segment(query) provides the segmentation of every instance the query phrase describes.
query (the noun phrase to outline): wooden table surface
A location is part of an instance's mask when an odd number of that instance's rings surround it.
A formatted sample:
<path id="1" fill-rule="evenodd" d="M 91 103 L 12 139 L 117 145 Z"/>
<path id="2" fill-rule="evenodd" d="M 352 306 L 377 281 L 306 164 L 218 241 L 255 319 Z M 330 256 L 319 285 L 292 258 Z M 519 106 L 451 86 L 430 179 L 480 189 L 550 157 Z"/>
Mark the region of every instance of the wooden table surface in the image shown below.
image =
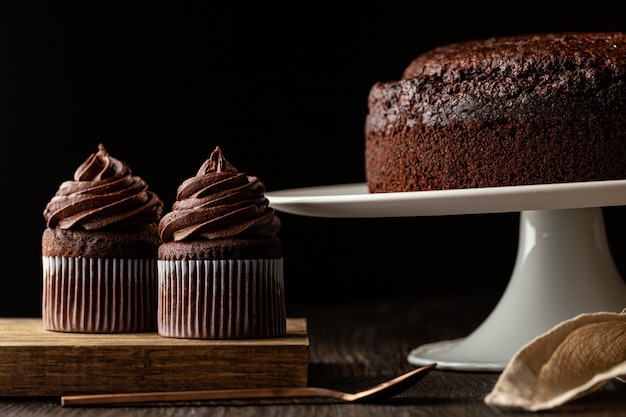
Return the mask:
<path id="1" fill-rule="evenodd" d="M 414 368 L 405 360 L 410 350 L 424 343 L 465 336 L 475 329 L 490 313 L 500 295 L 443 294 L 417 296 L 403 300 L 363 300 L 347 302 L 330 302 L 323 300 L 306 305 L 288 306 L 289 317 L 307 317 L 310 344 L 308 385 L 337 389 L 352 392 L 375 384 Z M 163 416 L 191 416 L 218 415 L 222 416 L 287 415 L 312 417 L 337 415 L 374 416 L 426 416 L 447 415 L 454 416 L 531 415 L 520 410 L 500 409 L 485 405 L 483 399 L 494 385 L 500 373 L 435 370 L 405 392 L 383 402 L 366 404 L 352 404 L 323 399 L 237 400 L 98 407 L 62 407 L 59 397 L 10 397 L 0 398 L 0 416 L 125 416 L 138 415 L 154 417 Z M 539 413 L 543 416 L 626 416 L 626 384 L 614 380 L 595 392 L 556 409 Z"/>

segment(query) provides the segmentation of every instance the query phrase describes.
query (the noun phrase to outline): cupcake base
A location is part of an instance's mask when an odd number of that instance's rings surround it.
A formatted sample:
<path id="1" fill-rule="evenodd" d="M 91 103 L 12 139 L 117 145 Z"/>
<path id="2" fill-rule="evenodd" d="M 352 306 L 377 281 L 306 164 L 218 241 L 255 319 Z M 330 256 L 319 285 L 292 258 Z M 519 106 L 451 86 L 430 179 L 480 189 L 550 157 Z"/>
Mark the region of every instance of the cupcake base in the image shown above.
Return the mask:
<path id="1" fill-rule="evenodd" d="M 156 330 L 157 294 L 157 267 L 155 259 L 119 259 L 43 256 L 43 281 L 42 316 L 44 328 L 48 330 L 66 332 L 107 333 L 148 332 Z"/>
<path id="2" fill-rule="evenodd" d="M 159 285 L 158 308 L 158 333 L 163 337 L 208 339 L 240 339 L 280 337 L 286 335 L 286 317 L 283 272 L 283 258 L 277 259 L 215 260 L 158 260 Z"/>

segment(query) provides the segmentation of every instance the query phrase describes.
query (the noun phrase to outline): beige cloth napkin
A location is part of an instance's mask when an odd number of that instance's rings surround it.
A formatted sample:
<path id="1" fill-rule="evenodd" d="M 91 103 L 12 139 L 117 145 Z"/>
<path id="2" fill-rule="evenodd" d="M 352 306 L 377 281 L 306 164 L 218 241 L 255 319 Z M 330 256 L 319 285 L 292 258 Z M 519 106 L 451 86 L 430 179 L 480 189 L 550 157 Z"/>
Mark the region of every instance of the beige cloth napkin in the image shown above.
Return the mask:
<path id="1" fill-rule="evenodd" d="M 493 389 L 484 399 L 486 404 L 505 407 L 518 407 L 530 411 L 538 411 L 552 408 L 596 390 L 613 378 L 626 382 L 626 308 L 620 313 L 609 313 L 605 312 L 582 314 L 557 325 L 547 332 L 537 337 L 518 350 L 502 372 Z"/>

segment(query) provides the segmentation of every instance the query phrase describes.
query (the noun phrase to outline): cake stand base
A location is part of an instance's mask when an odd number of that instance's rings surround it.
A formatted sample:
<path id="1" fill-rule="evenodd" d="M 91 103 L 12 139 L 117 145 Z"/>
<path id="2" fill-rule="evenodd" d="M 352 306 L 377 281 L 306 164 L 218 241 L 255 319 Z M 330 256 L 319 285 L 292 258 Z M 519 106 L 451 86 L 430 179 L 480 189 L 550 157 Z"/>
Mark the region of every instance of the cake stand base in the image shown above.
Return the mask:
<path id="1" fill-rule="evenodd" d="M 606 238 L 602 208 L 578 208 L 572 209 L 522 211 L 520 217 L 520 229 L 517 255 L 512 275 L 501 299 L 485 321 L 467 337 L 422 345 L 412 350 L 408 356 L 409 363 L 419 366 L 436 362 L 437 368 L 465 371 L 502 371 L 510 359 L 522 346 L 559 323 L 580 314 L 599 311 L 618 312 L 626 308 L 626 285 L 616 268 Z"/>

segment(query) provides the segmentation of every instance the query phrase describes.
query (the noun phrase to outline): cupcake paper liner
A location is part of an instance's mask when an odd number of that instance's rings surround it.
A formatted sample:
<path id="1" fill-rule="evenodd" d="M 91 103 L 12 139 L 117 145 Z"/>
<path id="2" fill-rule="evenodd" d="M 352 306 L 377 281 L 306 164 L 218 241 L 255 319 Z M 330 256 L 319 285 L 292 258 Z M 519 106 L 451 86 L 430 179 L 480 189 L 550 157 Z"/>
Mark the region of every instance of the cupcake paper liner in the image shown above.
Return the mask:
<path id="1" fill-rule="evenodd" d="M 142 332 L 156 331 L 157 293 L 157 270 L 156 259 L 117 259 L 43 256 L 43 282 L 42 315 L 44 328 L 48 330 L 68 332 L 103 333 Z"/>
<path id="2" fill-rule="evenodd" d="M 158 331 L 161 336 L 179 338 L 222 339 L 268 338 L 286 335 L 286 318 L 282 259 L 253 259 L 249 260 L 158 260 L 159 283 L 158 312 Z"/>

